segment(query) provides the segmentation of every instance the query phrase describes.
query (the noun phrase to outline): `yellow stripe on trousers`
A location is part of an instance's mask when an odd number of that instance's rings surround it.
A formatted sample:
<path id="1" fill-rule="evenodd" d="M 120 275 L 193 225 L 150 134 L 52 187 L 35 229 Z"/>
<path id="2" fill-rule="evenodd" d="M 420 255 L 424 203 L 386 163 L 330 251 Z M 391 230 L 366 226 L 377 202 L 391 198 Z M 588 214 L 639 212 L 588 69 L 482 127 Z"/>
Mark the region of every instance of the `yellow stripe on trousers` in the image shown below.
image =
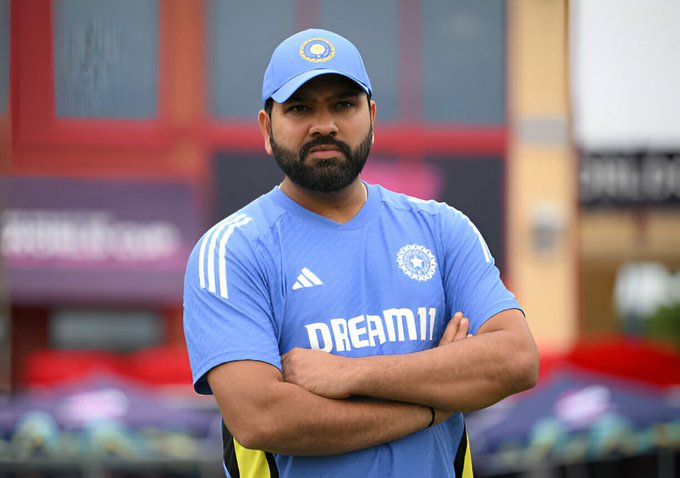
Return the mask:
<path id="1" fill-rule="evenodd" d="M 271 478 L 271 476 L 268 463 L 266 459 L 265 452 L 257 450 L 248 449 L 239 444 L 236 440 L 233 440 L 236 456 L 241 478 Z"/>
<path id="2" fill-rule="evenodd" d="M 461 478 L 473 478 L 473 472 L 471 455 L 469 443 L 469 439 L 468 438 L 466 449 L 463 470 Z"/>

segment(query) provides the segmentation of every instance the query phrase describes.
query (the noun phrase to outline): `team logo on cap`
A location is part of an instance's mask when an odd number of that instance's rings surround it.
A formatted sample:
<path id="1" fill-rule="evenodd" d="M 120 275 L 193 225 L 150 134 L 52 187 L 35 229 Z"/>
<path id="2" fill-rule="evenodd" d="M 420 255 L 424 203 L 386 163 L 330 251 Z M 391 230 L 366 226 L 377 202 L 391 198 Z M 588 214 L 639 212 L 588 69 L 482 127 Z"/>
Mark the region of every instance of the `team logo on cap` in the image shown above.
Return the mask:
<path id="1" fill-rule="evenodd" d="M 325 62 L 331 59 L 335 54 L 335 48 L 328 40 L 321 38 L 314 38 L 307 40 L 301 45 L 300 54 L 305 60 L 312 62 Z"/>
<path id="2" fill-rule="evenodd" d="M 422 245 L 410 244 L 402 247 L 397 254 L 397 263 L 401 270 L 409 277 L 414 280 L 422 282 L 429 280 L 434 276 L 437 266 L 437 262 L 431 251 Z"/>

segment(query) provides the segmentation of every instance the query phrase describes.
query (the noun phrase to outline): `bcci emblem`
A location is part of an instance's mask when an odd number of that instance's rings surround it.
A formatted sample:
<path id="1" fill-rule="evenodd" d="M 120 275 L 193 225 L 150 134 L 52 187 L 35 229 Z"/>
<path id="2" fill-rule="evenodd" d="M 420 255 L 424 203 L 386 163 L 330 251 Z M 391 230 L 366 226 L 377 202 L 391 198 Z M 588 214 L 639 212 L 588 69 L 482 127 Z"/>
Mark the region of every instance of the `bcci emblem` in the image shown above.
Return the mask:
<path id="1" fill-rule="evenodd" d="M 300 55 L 306 60 L 312 62 L 325 62 L 330 60 L 335 54 L 335 50 L 333 46 L 329 41 L 322 38 L 312 38 L 303 43 L 300 49 Z"/>
<path id="2" fill-rule="evenodd" d="M 410 278 L 419 281 L 426 281 L 431 279 L 436 271 L 437 265 L 435 257 L 429 249 L 420 245 L 410 244 L 402 247 L 397 254 L 397 263 L 402 271 Z"/>

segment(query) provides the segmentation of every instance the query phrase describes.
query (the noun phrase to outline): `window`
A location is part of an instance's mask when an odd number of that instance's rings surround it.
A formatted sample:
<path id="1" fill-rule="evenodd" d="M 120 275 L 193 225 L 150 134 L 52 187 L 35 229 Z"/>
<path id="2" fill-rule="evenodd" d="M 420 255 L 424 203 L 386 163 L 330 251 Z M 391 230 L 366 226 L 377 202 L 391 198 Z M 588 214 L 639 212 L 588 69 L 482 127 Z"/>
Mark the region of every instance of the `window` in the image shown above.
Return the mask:
<path id="1" fill-rule="evenodd" d="M 161 317 L 155 312 L 144 310 L 66 309 L 59 309 L 54 311 L 50 321 L 49 331 L 51 346 L 56 349 L 73 350 L 105 350 L 117 352 L 128 352 L 160 344 L 163 338 L 164 324 Z"/>
<path id="2" fill-rule="evenodd" d="M 135 118 L 142 119 L 155 118 L 157 114 L 158 90 L 158 0 L 119 0 L 112 2 L 105 0 L 56 0 L 53 8 L 54 62 L 56 115 L 62 117 Z"/>

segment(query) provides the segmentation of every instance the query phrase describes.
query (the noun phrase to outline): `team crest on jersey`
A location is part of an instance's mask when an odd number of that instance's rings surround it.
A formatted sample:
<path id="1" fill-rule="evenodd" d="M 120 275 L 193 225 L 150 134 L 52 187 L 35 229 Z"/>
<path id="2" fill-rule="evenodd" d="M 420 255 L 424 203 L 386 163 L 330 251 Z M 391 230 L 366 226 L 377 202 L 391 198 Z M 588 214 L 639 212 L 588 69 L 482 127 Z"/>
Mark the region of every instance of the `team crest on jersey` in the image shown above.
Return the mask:
<path id="1" fill-rule="evenodd" d="M 397 263 L 402 271 L 411 279 L 423 282 L 431 279 L 436 272 L 437 264 L 435 257 L 429 249 L 421 245 L 411 244 L 402 247 L 397 254 Z"/>
<path id="2" fill-rule="evenodd" d="M 312 38 L 303 43 L 300 48 L 300 55 L 306 60 L 312 62 L 325 62 L 330 60 L 335 54 L 335 48 L 328 40 L 321 38 Z"/>

